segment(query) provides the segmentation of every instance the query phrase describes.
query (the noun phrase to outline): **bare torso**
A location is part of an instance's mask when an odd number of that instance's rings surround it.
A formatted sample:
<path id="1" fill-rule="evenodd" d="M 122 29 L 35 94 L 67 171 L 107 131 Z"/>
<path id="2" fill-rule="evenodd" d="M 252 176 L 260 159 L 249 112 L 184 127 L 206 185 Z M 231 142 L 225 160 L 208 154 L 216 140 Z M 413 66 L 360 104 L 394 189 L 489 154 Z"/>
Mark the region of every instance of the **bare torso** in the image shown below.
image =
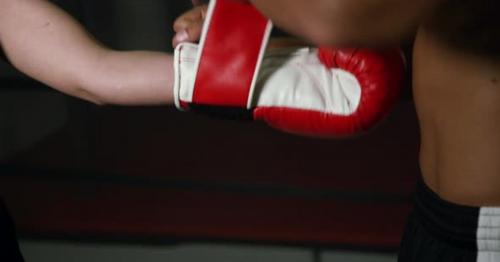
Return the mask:
<path id="1" fill-rule="evenodd" d="M 496 64 L 481 57 L 464 53 L 446 46 L 432 34 L 422 28 L 417 37 L 414 52 L 414 80 L 413 89 L 421 131 L 421 140 L 420 163 L 424 179 L 429 186 L 444 199 L 461 204 L 479 206 L 500 206 L 500 63 Z"/>

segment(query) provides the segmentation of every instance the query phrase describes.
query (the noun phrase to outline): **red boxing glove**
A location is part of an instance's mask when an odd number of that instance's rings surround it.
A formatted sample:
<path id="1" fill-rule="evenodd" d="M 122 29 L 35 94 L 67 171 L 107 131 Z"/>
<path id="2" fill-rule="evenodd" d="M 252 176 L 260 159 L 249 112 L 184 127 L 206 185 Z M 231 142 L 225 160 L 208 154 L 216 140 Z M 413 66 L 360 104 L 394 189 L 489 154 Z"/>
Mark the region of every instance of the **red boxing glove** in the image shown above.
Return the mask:
<path id="1" fill-rule="evenodd" d="M 298 108 L 292 104 L 300 104 L 300 100 L 290 104 L 288 109 L 281 107 L 257 107 L 254 112 L 254 118 L 265 121 L 275 128 L 285 130 L 296 133 L 330 137 L 351 135 L 368 130 L 373 127 L 390 112 L 400 94 L 400 90 L 403 83 L 404 65 L 401 52 L 397 49 L 389 49 L 376 51 L 365 49 L 348 49 L 318 48 L 317 53 L 319 60 L 329 71 L 320 70 L 315 74 L 310 67 L 309 76 L 304 72 L 298 74 L 310 78 L 318 77 L 310 85 L 310 96 L 317 95 L 316 106 L 311 107 L 307 106 Z M 331 82 L 322 77 L 331 78 Z M 313 94 L 319 90 L 322 94 Z"/>
<path id="2" fill-rule="evenodd" d="M 297 48 L 275 49 L 264 53 L 270 29 L 269 21 L 248 4 L 229 0 L 217 0 L 211 2 L 200 47 L 193 44 L 180 44 L 175 53 L 175 91 L 174 96 L 178 107 L 183 110 L 205 111 L 213 114 L 265 121 L 275 128 L 292 133 L 311 136 L 334 137 L 353 135 L 370 129 L 388 114 L 397 98 L 403 81 L 404 67 L 402 56 L 398 49 L 376 51 L 363 49 Z"/>

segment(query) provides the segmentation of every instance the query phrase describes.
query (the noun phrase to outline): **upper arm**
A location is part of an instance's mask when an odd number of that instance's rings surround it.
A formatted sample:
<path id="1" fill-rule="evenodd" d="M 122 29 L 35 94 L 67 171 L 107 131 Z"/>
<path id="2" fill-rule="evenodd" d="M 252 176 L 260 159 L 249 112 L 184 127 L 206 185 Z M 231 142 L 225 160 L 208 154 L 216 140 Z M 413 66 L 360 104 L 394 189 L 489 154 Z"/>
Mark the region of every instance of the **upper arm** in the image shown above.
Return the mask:
<path id="1" fill-rule="evenodd" d="M 9 61 L 18 69 L 29 76 L 67 93 L 73 93 L 80 83 L 80 77 L 86 70 L 90 70 L 103 49 L 75 20 L 62 10 L 47 1 L 35 0 L 0 0 L 0 43 Z"/>
<path id="2" fill-rule="evenodd" d="M 356 46 L 373 45 L 378 45 L 396 42 L 408 35 L 425 17 L 439 0 L 420 0 L 416 1 L 400 0 L 319 0 L 314 1 L 306 0 L 296 0 L 292 1 L 282 0 L 269 1 L 265 0 L 253 0 L 254 4 L 273 20 L 276 25 L 292 33 L 302 37 L 318 45 Z"/>
<path id="3" fill-rule="evenodd" d="M 170 55 L 164 53 L 140 51 L 118 52 L 105 47 L 93 38 L 78 22 L 65 12 L 48 1 L 44 0 L 0 0 L 0 42 L 10 62 L 18 69 L 29 76 L 67 94 L 100 104 L 106 103 L 117 104 L 155 104 L 172 102 L 173 63 Z"/>

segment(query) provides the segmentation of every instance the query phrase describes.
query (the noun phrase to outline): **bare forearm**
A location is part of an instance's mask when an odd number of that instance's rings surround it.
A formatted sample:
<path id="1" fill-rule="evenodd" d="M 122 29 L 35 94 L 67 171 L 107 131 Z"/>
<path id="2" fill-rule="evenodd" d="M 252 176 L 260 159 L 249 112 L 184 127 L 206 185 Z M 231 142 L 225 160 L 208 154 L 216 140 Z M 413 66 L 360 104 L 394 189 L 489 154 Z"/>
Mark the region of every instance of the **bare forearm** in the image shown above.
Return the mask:
<path id="1" fill-rule="evenodd" d="M 425 17 L 440 0 L 421 0 L 417 1 L 399 0 L 382 0 L 378 1 L 368 0 L 296 0 L 292 1 L 286 0 L 252 0 L 253 4 L 265 14 L 272 19 L 275 24 L 292 33 L 316 44 L 321 45 L 350 46 L 376 46 L 395 43 L 406 37 Z"/>
<path id="2" fill-rule="evenodd" d="M 29 76 L 65 93 L 100 104 L 148 104 L 171 103 L 172 73 L 172 59 L 169 55 L 155 52 L 117 52 L 104 47 L 91 36 L 72 18 L 64 12 L 47 1 L 37 0 L 0 0 L 0 40 L 5 53 L 14 66 Z"/>
<path id="3" fill-rule="evenodd" d="M 131 105 L 137 105 L 170 104 L 173 100 L 173 59 L 171 55 L 165 53 L 144 51 L 134 51 L 126 52 L 108 51 L 101 57 L 96 65 L 94 73 L 87 78 L 83 76 L 82 85 L 85 89 L 99 97 L 99 99 L 108 104 Z"/>

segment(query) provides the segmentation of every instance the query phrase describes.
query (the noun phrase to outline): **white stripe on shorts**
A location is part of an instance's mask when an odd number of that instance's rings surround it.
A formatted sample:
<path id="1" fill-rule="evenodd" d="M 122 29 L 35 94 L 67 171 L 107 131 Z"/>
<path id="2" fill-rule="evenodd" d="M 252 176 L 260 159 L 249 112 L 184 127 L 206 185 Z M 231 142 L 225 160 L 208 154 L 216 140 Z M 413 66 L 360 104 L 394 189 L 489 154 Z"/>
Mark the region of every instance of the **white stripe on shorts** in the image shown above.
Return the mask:
<path id="1" fill-rule="evenodd" d="M 477 262 L 500 262 L 500 208 L 486 207 L 480 208 L 478 223 L 477 234 L 477 245 L 478 251 L 477 258 Z"/>

